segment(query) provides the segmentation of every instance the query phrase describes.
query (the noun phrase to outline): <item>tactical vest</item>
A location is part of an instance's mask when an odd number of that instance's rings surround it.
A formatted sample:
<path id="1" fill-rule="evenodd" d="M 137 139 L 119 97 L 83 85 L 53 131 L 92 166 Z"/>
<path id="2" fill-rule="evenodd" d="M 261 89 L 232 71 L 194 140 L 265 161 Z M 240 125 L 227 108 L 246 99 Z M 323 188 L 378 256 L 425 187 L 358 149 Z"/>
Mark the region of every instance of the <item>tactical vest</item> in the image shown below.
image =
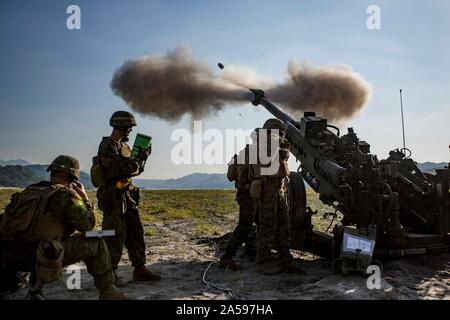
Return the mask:
<path id="1" fill-rule="evenodd" d="M 236 187 L 239 188 L 249 189 L 250 187 L 251 180 L 249 178 L 249 172 L 250 168 L 249 164 L 240 164 L 242 165 L 238 165 L 237 172 Z"/>
<path id="2" fill-rule="evenodd" d="M 115 185 L 119 189 L 126 189 L 132 182 L 132 178 L 126 178 L 118 181 L 114 180 L 108 179 L 107 174 L 106 174 L 102 164 L 102 158 L 99 153 L 97 156 L 92 159 L 96 161 L 99 165 L 96 169 L 99 176 L 101 171 L 102 178 L 101 176 L 98 182 L 104 182 L 102 186 L 106 184 L 111 184 Z M 108 140 L 112 142 L 118 150 L 120 155 L 125 158 L 130 158 L 132 151 L 128 144 L 118 141 L 113 140 L 111 137 L 104 137 L 102 142 L 102 144 L 104 140 Z"/>
<path id="3" fill-rule="evenodd" d="M 123 142 L 114 142 L 118 144 L 118 148 L 120 153 L 122 157 L 126 158 L 130 158 L 132 153 L 132 151 L 128 144 L 127 144 Z M 130 178 L 126 178 L 116 182 L 116 187 L 119 189 L 127 189 L 128 191 L 128 187 L 132 184 L 132 179 Z"/>
<path id="4" fill-rule="evenodd" d="M 46 211 L 48 202 L 54 193 L 65 187 L 61 185 L 48 185 L 44 186 L 36 185 L 31 185 L 23 191 L 12 195 L 11 201 L 5 210 L 5 214 L 1 226 L 1 234 L 2 240 L 10 241 L 27 242 L 39 241 L 43 239 L 56 240 L 61 240 L 65 233 L 66 229 L 64 220 L 61 213 L 50 213 Z"/>
<path id="5" fill-rule="evenodd" d="M 121 142 L 119 142 L 119 150 L 121 155 L 126 158 L 130 158 L 131 156 L 132 151 L 128 144 Z"/>
<path id="6" fill-rule="evenodd" d="M 249 176 L 253 179 L 276 178 L 284 179 L 285 177 L 289 176 L 289 172 L 287 160 L 288 159 L 289 151 L 285 149 L 279 149 L 279 156 L 275 158 L 268 164 L 263 164 L 259 163 L 250 165 L 250 172 Z M 274 160 L 278 161 L 278 168 L 271 168 L 272 165 L 274 165 Z"/>

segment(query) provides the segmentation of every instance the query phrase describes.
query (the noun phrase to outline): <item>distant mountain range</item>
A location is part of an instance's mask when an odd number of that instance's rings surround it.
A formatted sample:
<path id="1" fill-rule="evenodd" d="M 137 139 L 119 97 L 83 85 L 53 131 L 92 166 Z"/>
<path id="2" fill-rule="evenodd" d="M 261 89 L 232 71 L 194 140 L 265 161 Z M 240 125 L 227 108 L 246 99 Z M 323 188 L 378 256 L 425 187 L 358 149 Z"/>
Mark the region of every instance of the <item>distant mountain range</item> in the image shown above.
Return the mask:
<path id="1" fill-rule="evenodd" d="M 230 189 L 234 188 L 234 183 L 228 181 L 225 174 L 194 173 L 183 177 L 175 179 L 134 179 L 134 184 L 143 189 Z M 6 161 L 0 160 L 0 163 L 24 163 L 24 165 L 15 164 L 13 165 L 0 166 L 0 187 L 14 187 L 23 188 L 33 183 L 49 179 L 49 174 L 46 170 L 49 165 L 41 165 L 31 164 L 24 160 L 18 159 L 16 160 L 10 160 Z M 448 163 L 441 162 L 441 163 L 426 162 L 417 164 L 420 170 L 427 172 L 433 172 L 437 169 L 445 167 Z M 94 189 L 89 176 L 86 172 L 81 172 L 81 181 L 87 189 Z"/>
<path id="2" fill-rule="evenodd" d="M 25 167 L 17 165 L 7 165 L 9 166 L 0 167 L 0 187 L 11 187 L 24 188 L 30 184 L 38 182 L 43 179 L 37 175 L 31 170 Z"/>
<path id="3" fill-rule="evenodd" d="M 430 162 L 426 162 L 422 163 L 417 163 L 418 168 L 422 171 L 425 172 L 427 172 L 434 173 L 436 169 L 441 169 L 448 165 L 448 163 L 442 162 L 438 163 Z"/>
<path id="4" fill-rule="evenodd" d="M 29 185 L 44 180 L 49 180 L 50 176 L 49 172 L 46 171 L 48 165 L 31 165 L 14 165 L 0 166 L 0 187 L 13 187 L 24 188 Z M 84 172 L 81 172 L 80 176 L 80 180 L 83 185 L 88 189 L 92 189 L 94 188 L 91 182 L 90 176 Z"/>
<path id="5" fill-rule="evenodd" d="M 227 178 L 225 174 L 216 174 L 198 173 L 194 173 L 177 179 L 169 179 L 165 180 L 161 179 L 134 179 L 134 184 L 141 188 L 148 189 L 230 189 L 234 188 L 234 183 L 230 182 Z"/>
<path id="6" fill-rule="evenodd" d="M 19 165 L 21 166 L 30 165 L 30 163 L 26 161 L 21 159 L 9 160 L 1 160 L 0 158 L 0 166 L 10 166 Z"/>
<path id="7" fill-rule="evenodd" d="M 38 165 L 28 165 L 23 168 L 28 169 L 41 178 L 40 180 L 49 180 L 50 178 L 50 173 L 46 171 L 49 165 L 42 165 L 36 164 Z M 93 189 L 94 187 L 91 182 L 90 175 L 82 171 L 81 170 L 80 177 L 80 182 L 88 189 Z"/>

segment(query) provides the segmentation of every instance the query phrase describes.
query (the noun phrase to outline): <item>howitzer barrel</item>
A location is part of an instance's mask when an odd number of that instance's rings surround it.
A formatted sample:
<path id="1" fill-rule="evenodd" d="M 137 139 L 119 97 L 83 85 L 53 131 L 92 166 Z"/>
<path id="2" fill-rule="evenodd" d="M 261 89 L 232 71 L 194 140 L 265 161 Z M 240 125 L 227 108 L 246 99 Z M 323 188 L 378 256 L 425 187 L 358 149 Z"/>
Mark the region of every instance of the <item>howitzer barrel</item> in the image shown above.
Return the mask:
<path id="1" fill-rule="evenodd" d="M 310 122 L 302 122 L 298 123 L 291 117 L 265 98 L 264 91 L 256 89 L 250 89 L 254 96 L 252 100 L 252 105 L 262 105 L 277 118 L 285 123 L 286 127 L 286 138 L 291 144 L 290 150 L 298 160 L 302 163 L 306 170 L 306 174 L 310 174 L 315 177 L 317 181 L 321 181 L 321 190 L 327 190 L 328 193 L 333 194 L 335 198 L 339 198 L 338 188 L 343 181 L 346 169 L 330 158 L 323 156 L 318 148 L 308 137 L 308 132 L 312 130 L 313 134 L 319 125 L 319 130 L 326 130 L 326 123 L 323 127 L 323 121 L 317 123 L 311 122 L 314 120 L 307 120 Z M 304 126 L 303 134 L 296 125 Z M 311 185 L 312 181 L 307 180 Z"/>
<path id="2" fill-rule="evenodd" d="M 285 113 L 276 106 L 266 99 L 263 90 L 254 89 L 250 89 L 250 90 L 254 95 L 253 99 L 251 100 L 252 104 L 256 106 L 260 104 L 264 106 L 269 112 L 277 118 L 285 123 L 287 122 L 292 123 L 294 123 L 294 119 L 292 119 L 289 115 Z"/>
<path id="3" fill-rule="evenodd" d="M 326 160 L 320 160 L 319 163 L 319 167 L 323 174 L 332 182 L 337 186 L 339 186 L 342 182 L 342 178 L 346 170 L 335 162 L 334 161 Z"/>

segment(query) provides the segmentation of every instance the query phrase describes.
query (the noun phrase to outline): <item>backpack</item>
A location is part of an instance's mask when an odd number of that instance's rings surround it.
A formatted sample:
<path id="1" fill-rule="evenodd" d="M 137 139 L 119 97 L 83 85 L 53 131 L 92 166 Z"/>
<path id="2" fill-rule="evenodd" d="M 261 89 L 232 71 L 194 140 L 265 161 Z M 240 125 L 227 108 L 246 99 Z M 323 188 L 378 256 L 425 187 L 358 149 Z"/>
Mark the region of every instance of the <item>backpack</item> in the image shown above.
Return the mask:
<path id="1" fill-rule="evenodd" d="M 91 181 L 95 188 L 96 187 L 100 187 L 105 185 L 106 181 L 102 166 L 101 166 L 99 157 L 95 156 L 92 160 L 92 165 L 90 171 Z"/>
<path id="2" fill-rule="evenodd" d="M 2 240 L 10 241 L 29 242 L 33 241 L 34 228 L 38 215 L 45 213 L 47 204 L 52 195 L 63 187 L 58 185 L 48 185 L 44 186 L 40 185 L 31 185 L 23 191 L 12 195 L 10 202 L 6 208 L 0 227 L 0 232 Z"/>
<path id="3" fill-rule="evenodd" d="M 244 150 L 240 151 L 239 155 L 235 155 L 230 163 L 229 162 L 227 176 L 230 181 L 235 181 L 240 184 L 245 184 L 249 183 L 249 168 L 250 156 L 249 158 L 250 148 L 248 144 L 247 144 Z"/>

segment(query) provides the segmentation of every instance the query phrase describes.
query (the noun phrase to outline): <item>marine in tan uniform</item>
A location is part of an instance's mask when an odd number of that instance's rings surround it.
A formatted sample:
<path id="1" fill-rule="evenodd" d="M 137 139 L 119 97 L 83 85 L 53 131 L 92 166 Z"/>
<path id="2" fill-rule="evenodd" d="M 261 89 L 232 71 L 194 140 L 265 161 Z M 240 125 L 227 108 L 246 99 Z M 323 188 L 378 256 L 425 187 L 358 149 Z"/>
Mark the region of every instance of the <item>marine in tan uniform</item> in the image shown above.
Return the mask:
<path id="1" fill-rule="evenodd" d="M 45 181 L 29 186 L 23 191 L 12 196 L 11 201 L 7 207 L 0 227 L 3 244 L 3 268 L 9 272 L 21 271 L 31 272 L 30 285 L 31 283 L 30 295 L 31 299 L 43 299 L 42 290 L 43 284 L 57 280 L 61 275 L 61 267 L 82 261 L 86 264 L 87 270 L 94 278 L 95 285 L 99 291 L 99 299 L 127 299 L 114 285 L 114 276 L 107 247 L 102 238 L 85 238 L 83 233 L 73 233 L 77 231 L 82 232 L 92 230 L 95 224 L 94 207 L 79 180 L 80 171 L 78 160 L 69 156 L 58 156 L 47 169 L 50 173 L 50 182 Z"/>
<path id="2" fill-rule="evenodd" d="M 287 163 L 289 155 L 289 143 L 283 137 L 285 128 L 283 123 L 276 118 L 267 120 L 264 124 L 263 129 L 267 129 L 266 136 L 269 141 L 274 139 L 278 150 L 269 150 L 269 154 L 274 155 L 268 164 L 262 164 L 258 156 L 258 163 L 252 166 L 251 173 L 252 185 L 251 187 L 252 195 L 256 202 L 259 209 L 259 224 L 257 240 L 257 254 L 256 259 L 257 267 L 257 271 L 264 274 L 273 274 L 277 272 L 282 272 L 303 274 L 304 270 L 298 267 L 293 264 L 293 258 L 290 252 L 290 231 L 291 227 L 288 212 L 288 207 L 286 195 L 286 179 L 289 174 Z M 277 250 L 280 264 L 280 268 L 276 269 L 271 262 L 271 249 Z M 262 169 L 275 166 L 271 173 L 264 174 Z M 258 145 L 259 148 L 266 144 L 268 140 L 260 139 Z"/>
<path id="3" fill-rule="evenodd" d="M 132 184 L 131 178 L 141 174 L 144 170 L 145 163 L 152 149 L 141 151 L 134 160 L 130 159 L 131 149 L 127 143 L 129 135 L 136 123 L 134 116 L 130 113 L 125 111 L 117 111 L 111 117 L 110 124 L 113 128 L 112 134 L 108 137 L 104 137 L 100 144 L 95 162 L 99 164 L 103 175 L 103 182 L 98 189 L 97 194 L 99 208 L 103 211 L 103 229 L 114 229 L 116 234 L 114 237 L 109 237 L 105 240 L 111 256 L 111 261 L 114 271 L 118 268 L 124 245 L 128 251 L 129 257 L 134 268 L 133 275 L 133 281 L 151 281 L 160 280 L 160 276 L 153 273 L 145 267 L 146 257 L 143 227 L 140 218 L 138 208 L 140 195 L 137 187 Z M 116 285 L 123 286 L 123 281 L 116 275 Z"/>

